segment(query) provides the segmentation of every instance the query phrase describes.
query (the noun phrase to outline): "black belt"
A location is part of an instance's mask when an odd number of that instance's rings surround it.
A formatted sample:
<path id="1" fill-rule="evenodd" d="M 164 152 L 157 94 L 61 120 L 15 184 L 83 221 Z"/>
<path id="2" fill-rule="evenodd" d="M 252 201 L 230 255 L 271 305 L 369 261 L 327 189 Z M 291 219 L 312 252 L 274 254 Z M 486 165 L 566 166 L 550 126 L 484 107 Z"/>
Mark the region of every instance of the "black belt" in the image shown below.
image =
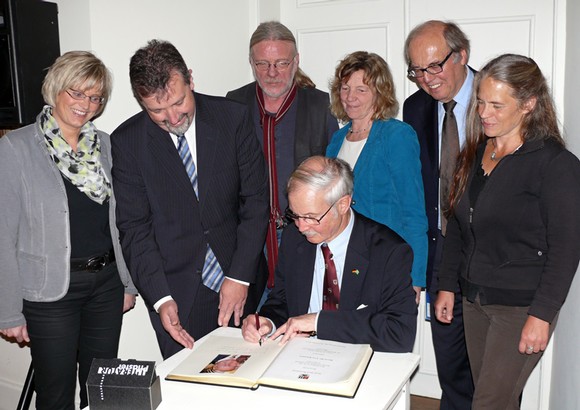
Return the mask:
<path id="1" fill-rule="evenodd" d="M 71 258 L 70 265 L 70 271 L 79 271 L 98 272 L 107 266 L 115 261 L 115 255 L 113 250 L 112 250 L 102 255 L 94 256 L 87 258 Z"/>

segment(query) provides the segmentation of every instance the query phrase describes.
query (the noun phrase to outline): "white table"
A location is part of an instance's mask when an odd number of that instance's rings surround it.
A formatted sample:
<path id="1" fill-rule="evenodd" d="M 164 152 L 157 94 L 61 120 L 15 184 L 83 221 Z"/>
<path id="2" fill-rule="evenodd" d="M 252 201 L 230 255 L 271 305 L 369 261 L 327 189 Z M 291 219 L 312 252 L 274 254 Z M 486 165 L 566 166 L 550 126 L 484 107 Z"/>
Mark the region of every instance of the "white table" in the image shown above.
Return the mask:
<path id="1" fill-rule="evenodd" d="M 297 406 L 304 409 L 366 409 L 410 410 L 409 379 L 418 366 L 420 357 L 413 353 L 400 354 L 375 352 L 356 395 L 353 399 L 279 389 L 262 386 L 255 390 L 172 381 L 165 381 L 165 376 L 187 357 L 192 351 L 185 349 L 157 365 L 157 373 L 161 379 L 162 401 L 158 410 L 173 410 L 197 408 L 252 410 L 269 408 L 282 409 Z M 224 336 L 240 330 L 223 327 Z M 194 349 L 205 341 L 201 339 L 195 343 Z"/>

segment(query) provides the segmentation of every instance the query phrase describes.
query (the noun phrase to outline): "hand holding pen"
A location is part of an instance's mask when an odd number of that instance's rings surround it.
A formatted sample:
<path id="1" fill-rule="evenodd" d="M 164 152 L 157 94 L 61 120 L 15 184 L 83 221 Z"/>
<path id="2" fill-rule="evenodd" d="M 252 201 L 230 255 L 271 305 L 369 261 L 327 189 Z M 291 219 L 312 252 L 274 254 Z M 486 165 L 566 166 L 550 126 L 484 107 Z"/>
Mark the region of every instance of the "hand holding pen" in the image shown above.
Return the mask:
<path id="1" fill-rule="evenodd" d="M 260 327 L 259 313 L 255 313 L 256 329 L 258 332 L 259 334 Z M 263 340 L 263 338 L 260 334 L 259 342 L 258 342 L 261 347 Z"/>
<path id="2" fill-rule="evenodd" d="M 255 313 L 247 316 L 243 321 L 242 326 L 242 334 L 245 340 L 252 343 L 259 343 L 261 346 L 265 340 L 265 336 L 263 335 L 268 335 L 272 330 L 272 325 L 270 321 L 265 318 L 260 318 L 259 314 Z"/>

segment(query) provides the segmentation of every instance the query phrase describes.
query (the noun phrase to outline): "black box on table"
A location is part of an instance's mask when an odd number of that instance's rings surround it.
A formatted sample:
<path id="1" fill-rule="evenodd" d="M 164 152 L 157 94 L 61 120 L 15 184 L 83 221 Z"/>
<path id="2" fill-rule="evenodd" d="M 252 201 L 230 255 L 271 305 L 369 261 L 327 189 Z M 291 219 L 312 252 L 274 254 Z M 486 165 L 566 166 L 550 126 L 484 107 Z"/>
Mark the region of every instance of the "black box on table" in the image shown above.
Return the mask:
<path id="1" fill-rule="evenodd" d="M 93 359 L 87 382 L 87 386 L 89 406 L 91 410 L 103 410 L 107 409 L 124 410 L 155 410 L 161 401 L 161 395 L 160 380 L 155 371 L 155 362 L 147 361 L 112 359 Z"/>

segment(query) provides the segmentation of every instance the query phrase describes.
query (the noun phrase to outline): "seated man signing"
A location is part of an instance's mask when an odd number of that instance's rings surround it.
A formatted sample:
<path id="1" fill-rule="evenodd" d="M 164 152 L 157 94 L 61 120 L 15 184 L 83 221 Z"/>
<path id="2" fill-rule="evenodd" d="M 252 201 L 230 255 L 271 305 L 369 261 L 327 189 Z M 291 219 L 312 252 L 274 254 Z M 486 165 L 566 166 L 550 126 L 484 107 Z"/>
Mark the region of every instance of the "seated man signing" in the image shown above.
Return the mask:
<path id="1" fill-rule="evenodd" d="M 353 186 L 353 174 L 348 164 L 341 160 L 315 156 L 304 161 L 292 174 L 287 185 L 289 205 L 285 216 L 295 222 L 283 231 L 274 288 L 259 313 L 259 330 L 253 314 L 244 320 L 242 330 L 245 340 L 256 343 L 277 328 L 270 337 L 275 338 L 283 334 L 282 343 L 296 336 L 316 332 L 319 338 L 350 343 L 369 343 L 375 351 L 410 352 L 415 341 L 417 308 L 410 274 L 413 256 L 410 246 L 391 229 L 364 217 L 351 209 Z"/>

